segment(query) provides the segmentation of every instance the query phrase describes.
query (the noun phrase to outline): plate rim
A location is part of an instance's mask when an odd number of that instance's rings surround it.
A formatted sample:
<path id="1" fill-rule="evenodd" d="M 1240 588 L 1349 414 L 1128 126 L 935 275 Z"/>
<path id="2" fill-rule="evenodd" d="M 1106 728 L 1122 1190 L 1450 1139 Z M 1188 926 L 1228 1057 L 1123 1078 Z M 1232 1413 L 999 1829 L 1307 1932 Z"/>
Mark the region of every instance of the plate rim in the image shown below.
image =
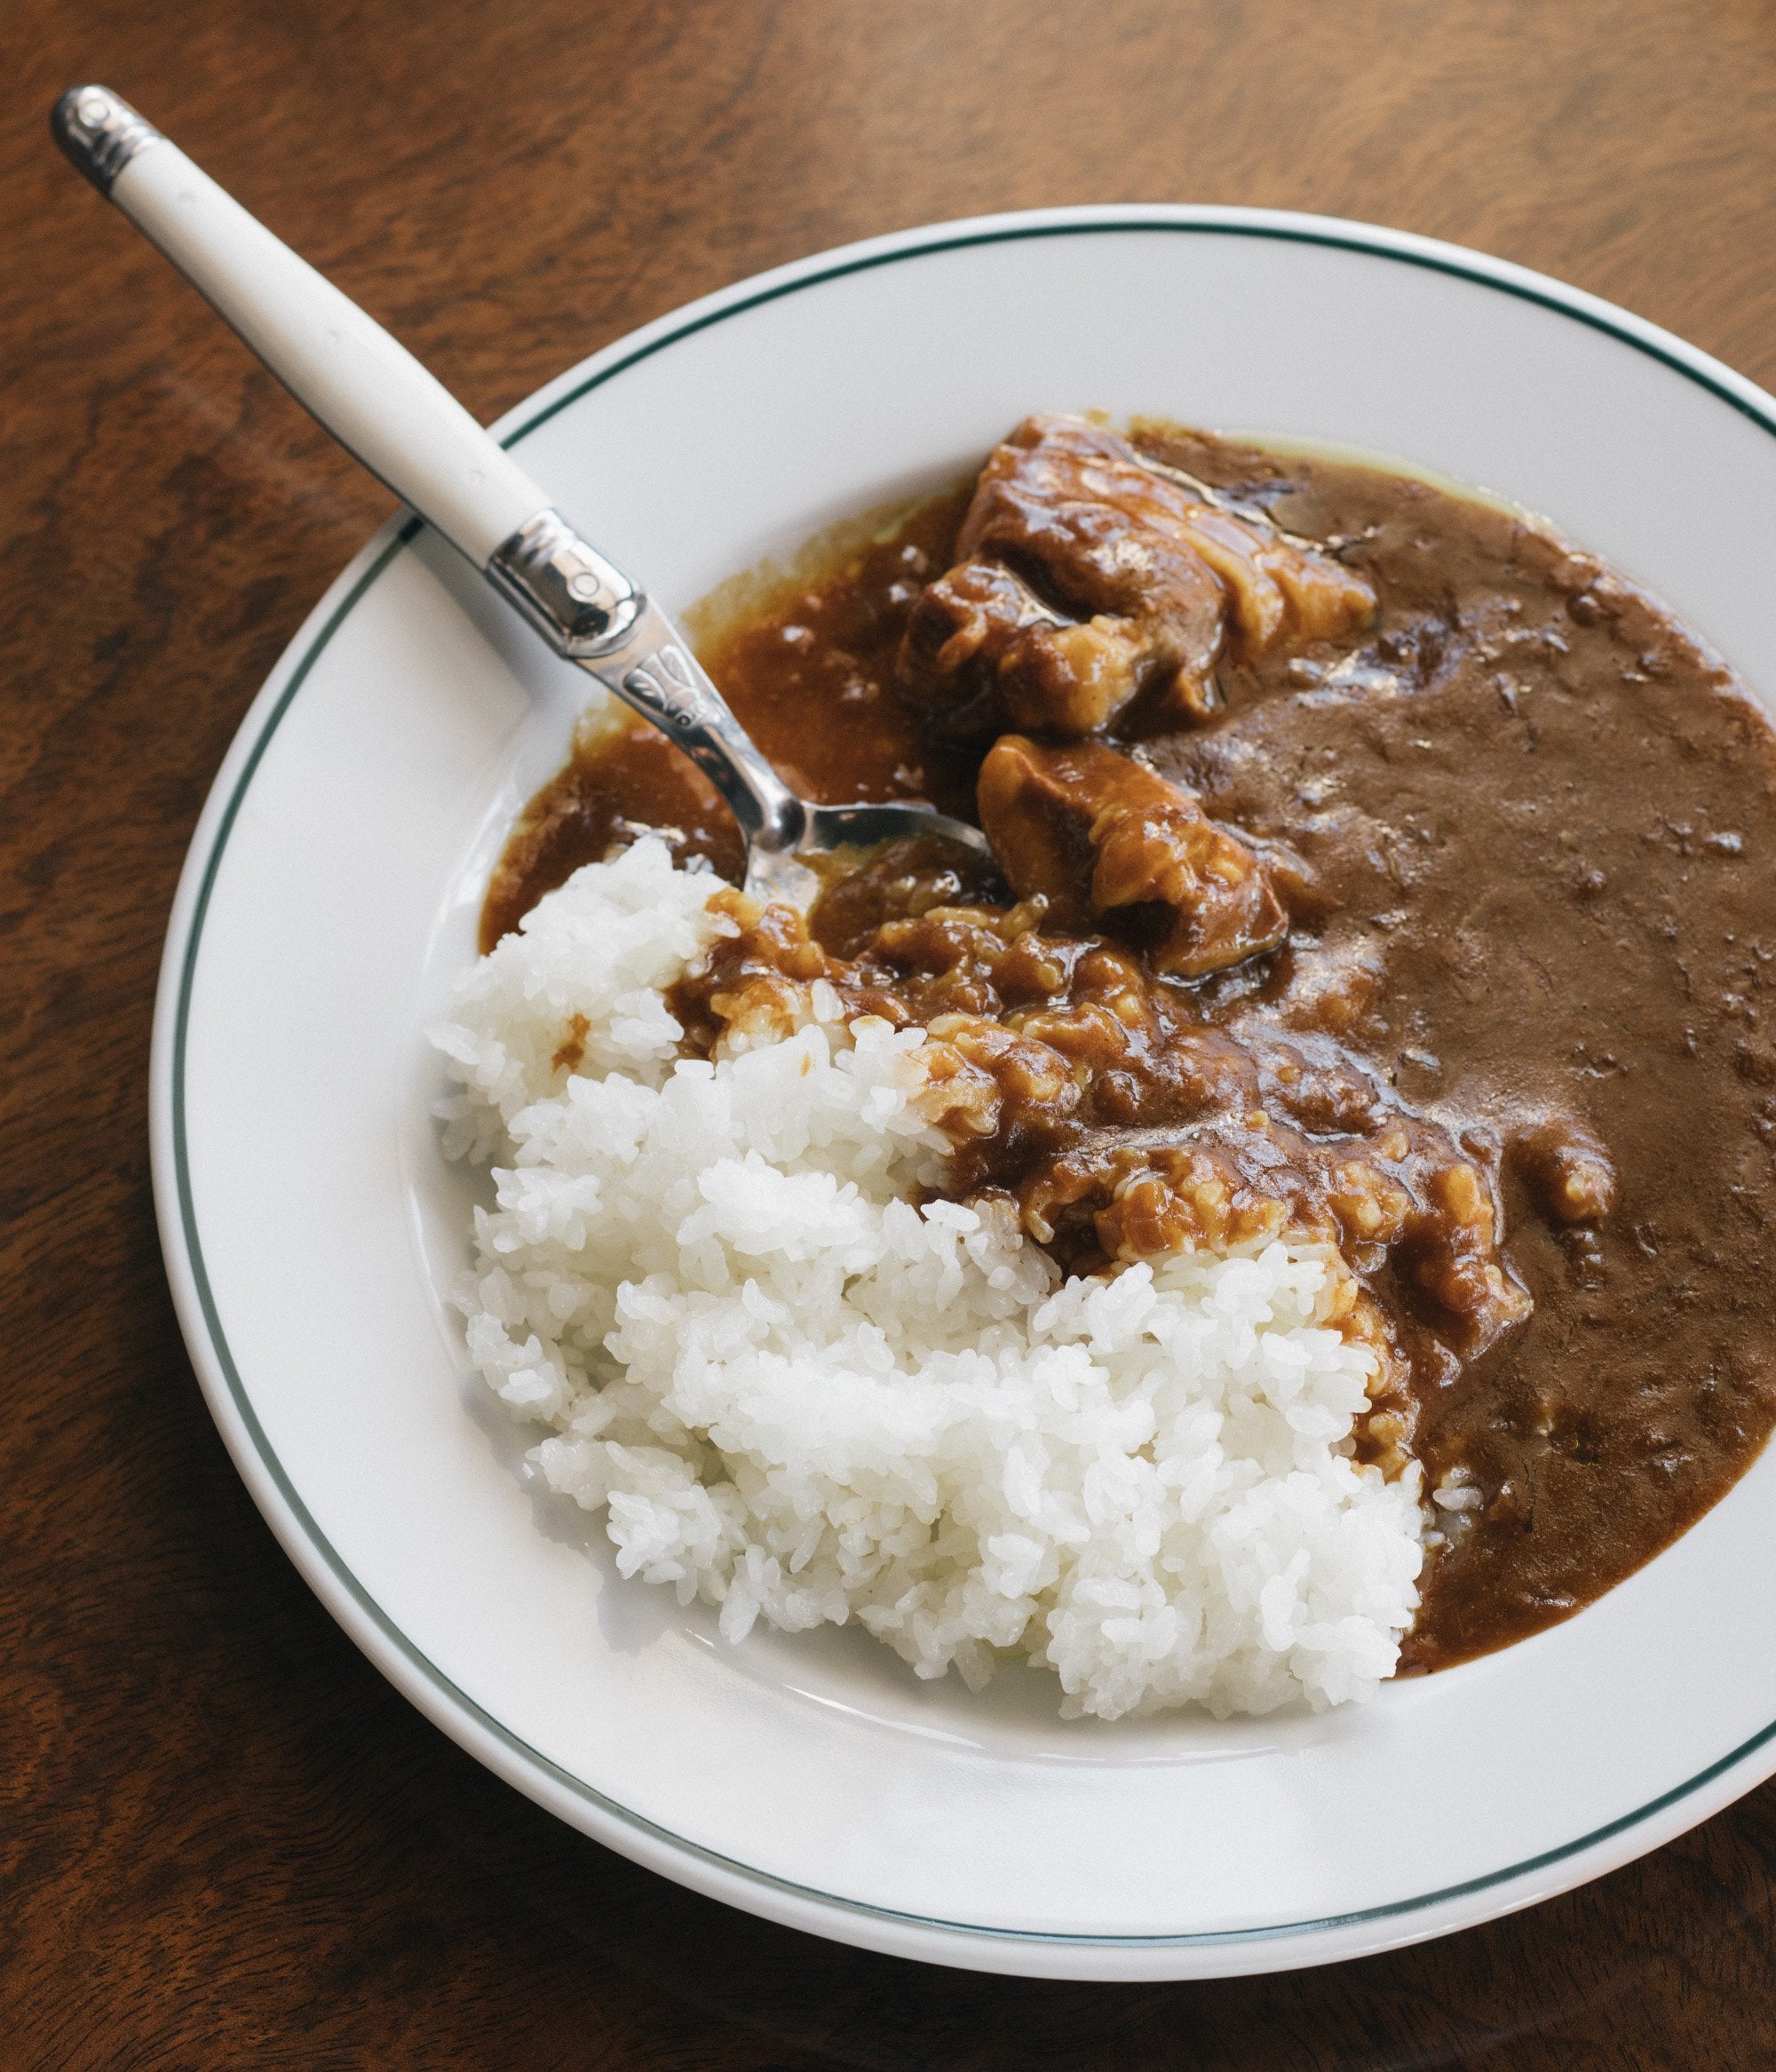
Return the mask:
<path id="1" fill-rule="evenodd" d="M 1037 1975 L 1131 1979 L 1219 1975 L 1331 1962 L 1430 1938 L 1526 1907 L 1625 1864 L 1704 1820 L 1776 1771 L 1776 1721 L 1642 1806 L 1526 1861 L 1445 1887 L 1348 1913 L 1256 1926 L 1129 1935 L 998 1927 L 911 1912 L 820 1890 L 726 1856 L 624 1806 L 527 1744 L 434 1665 L 373 1599 L 314 1521 L 263 1430 L 229 1346 L 204 1265 L 186 1143 L 186 1048 L 193 988 L 209 903 L 236 818 L 265 752 L 315 663 L 373 584 L 424 528 L 405 510 L 393 515 L 352 560 L 299 626 L 248 709 L 215 777 L 191 840 L 169 919 L 157 990 L 150 1062 L 150 1143 L 157 1220 L 176 1311 L 207 1405 L 250 1496 L 310 1589 L 373 1664 L 432 1722 L 495 1774 L 600 1843 L 709 1896 L 806 1931 L 924 1961 Z M 739 281 L 630 331 L 533 392 L 490 427 L 510 449 L 575 402 L 665 347 L 757 306 L 846 275 L 938 252 L 1048 238 L 1161 232 L 1278 241 L 1332 248 L 1432 270 L 1533 303 L 1616 338 L 1686 377 L 1776 438 L 1776 399 L 1720 361 L 1662 328 L 1552 277 L 1462 246 L 1351 219 L 1264 209 L 1184 204 L 1115 204 L 1005 212 L 918 226 L 842 245 Z"/>

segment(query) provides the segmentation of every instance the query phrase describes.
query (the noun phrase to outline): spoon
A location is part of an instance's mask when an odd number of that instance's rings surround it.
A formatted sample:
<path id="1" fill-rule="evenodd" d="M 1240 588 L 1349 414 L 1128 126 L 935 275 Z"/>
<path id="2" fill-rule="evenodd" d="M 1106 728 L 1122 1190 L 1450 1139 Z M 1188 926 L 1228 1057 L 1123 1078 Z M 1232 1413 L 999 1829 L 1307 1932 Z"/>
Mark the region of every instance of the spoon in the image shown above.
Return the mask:
<path id="1" fill-rule="evenodd" d="M 388 333 L 266 228 L 121 98 L 100 85 L 82 85 L 63 94 L 51 115 L 53 136 L 77 169 L 169 258 L 307 410 L 360 461 L 473 564 L 554 649 L 666 733 L 710 779 L 733 814 L 746 842 L 746 890 L 805 902 L 819 885 L 811 859 L 909 837 L 941 838 L 991 862 L 991 850 L 979 829 L 915 804 L 814 805 L 792 792 L 761 755 L 670 617 L 645 591 L 582 537 L 496 440 Z"/>

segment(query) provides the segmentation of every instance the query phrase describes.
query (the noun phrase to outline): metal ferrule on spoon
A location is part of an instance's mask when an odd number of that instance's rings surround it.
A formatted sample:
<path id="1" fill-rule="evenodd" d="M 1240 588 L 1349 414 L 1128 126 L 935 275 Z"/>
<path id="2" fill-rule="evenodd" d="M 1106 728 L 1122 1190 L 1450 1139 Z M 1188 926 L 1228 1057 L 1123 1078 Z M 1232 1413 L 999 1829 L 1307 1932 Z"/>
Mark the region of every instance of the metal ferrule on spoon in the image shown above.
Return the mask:
<path id="1" fill-rule="evenodd" d="M 789 790 L 754 746 L 670 620 L 632 581 L 583 539 L 503 448 L 402 345 L 264 226 L 127 103 L 100 85 L 71 88 L 55 105 L 51 127 L 64 153 L 177 266 L 291 393 L 355 456 L 481 571 L 555 648 L 669 734 L 705 771 L 733 813 L 747 842 L 749 886 L 793 884 L 792 857 L 926 830 L 987 853 L 979 831 L 920 807 L 810 806 Z"/>

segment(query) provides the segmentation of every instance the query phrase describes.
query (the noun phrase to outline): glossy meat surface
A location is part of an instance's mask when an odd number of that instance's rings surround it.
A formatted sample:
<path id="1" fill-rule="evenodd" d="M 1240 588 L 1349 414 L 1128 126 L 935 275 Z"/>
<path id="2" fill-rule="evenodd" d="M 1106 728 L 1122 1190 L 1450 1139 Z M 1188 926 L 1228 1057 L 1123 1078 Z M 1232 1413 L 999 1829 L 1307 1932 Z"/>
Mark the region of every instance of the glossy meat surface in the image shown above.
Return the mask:
<path id="1" fill-rule="evenodd" d="M 1079 418 L 1029 418 L 988 458 L 957 541 L 958 564 L 926 589 L 911 614 L 900 657 L 901 683 L 946 735 L 980 740 L 1009 728 L 1077 737 L 1101 731 L 1142 696 L 1174 721 L 1209 713 L 1216 702 L 1212 670 L 1225 644 L 1248 659 L 1289 643 L 1338 637 L 1369 623 L 1376 599 L 1365 579 L 1328 558 L 1228 512 L 1143 458 L 1123 438 Z"/>
<path id="2" fill-rule="evenodd" d="M 1051 747 L 1010 734 L 1000 738 L 982 764 L 977 793 L 979 818 L 1012 891 L 1020 898 L 1042 895 L 1053 919 L 1066 927 L 1083 929 L 1133 921 L 1154 971 L 1169 975 L 1197 979 L 1277 948 L 1288 933 L 1288 916 L 1258 856 L 1236 833 L 1207 817 L 1194 794 L 1106 746 L 1092 742 Z"/>

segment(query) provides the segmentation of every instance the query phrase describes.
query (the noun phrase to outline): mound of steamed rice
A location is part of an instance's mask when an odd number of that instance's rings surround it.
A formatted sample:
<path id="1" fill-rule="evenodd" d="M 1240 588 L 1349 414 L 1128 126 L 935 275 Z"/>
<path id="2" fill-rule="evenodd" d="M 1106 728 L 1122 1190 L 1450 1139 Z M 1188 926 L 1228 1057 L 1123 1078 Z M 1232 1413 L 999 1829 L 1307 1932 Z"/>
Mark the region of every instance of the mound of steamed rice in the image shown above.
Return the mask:
<path id="1" fill-rule="evenodd" d="M 721 1632 L 738 1642 L 760 1617 L 788 1631 L 856 1620 L 929 1679 L 954 1667 L 978 1688 L 1005 1649 L 1057 1671 L 1066 1714 L 1112 1717 L 1197 1702 L 1221 1714 L 1366 1697 L 1391 1671 L 1415 1606 L 1422 1528 L 1418 1469 L 1391 1481 L 1351 1457 L 1373 1356 L 1328 1324 L 1336 1260 L 1275 1242 L 1244 1255 L 1176 1255 L 1066 1282 L 1005 1206 L 908 1199 L 942 1179 L 945 1142 L 921 1116 L 923 1036 L 864 1019 L 849 1027 L 829 987 L 808 988 L 799 1028 L 704 1060 L 684 1060 L 663 993 L 731 924 L 706 909 L 714 879 L 675 869 L 662 844 L 649 840 L 579 872 L 466 975 L 439 1044 L 461 1089 L 442 1104 L 448 1151 L 493 1161 L 494 1205 L 476 1211 L 477 1274 L 464 1300 L 472 1360 L 510 1412 L 549 1429 L 530 1457 L 551 1488 L 604 1517 L 620 1571 L 718 1607 Z"/>

